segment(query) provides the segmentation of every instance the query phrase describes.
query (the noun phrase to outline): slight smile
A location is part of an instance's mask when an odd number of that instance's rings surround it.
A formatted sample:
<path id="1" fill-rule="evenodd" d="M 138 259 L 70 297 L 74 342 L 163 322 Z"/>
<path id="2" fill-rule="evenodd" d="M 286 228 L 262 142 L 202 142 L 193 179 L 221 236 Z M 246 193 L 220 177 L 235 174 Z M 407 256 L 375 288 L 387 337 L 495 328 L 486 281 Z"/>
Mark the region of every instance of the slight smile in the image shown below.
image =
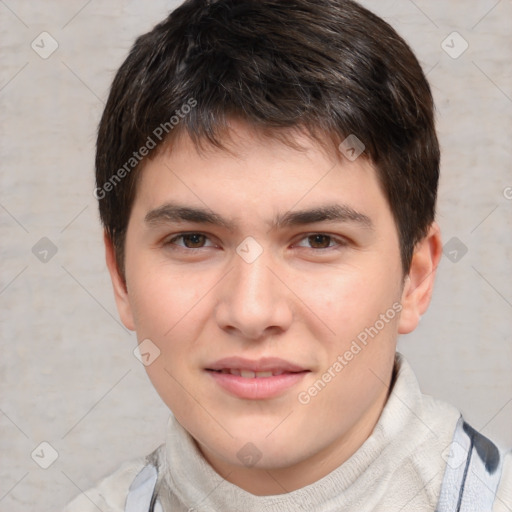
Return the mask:
<path id="1" fill-rule="evenodd" d="M 269 358 L 257 360 L 252 360 L 236 357 L 220 359 L 205 369 L 218 385 L 231 394 L 239 398 L 257 400 L 272 398 L 280 395 L 288 389 L 300 382 L 309 370 L 285 360 L 276 358 Z"/>

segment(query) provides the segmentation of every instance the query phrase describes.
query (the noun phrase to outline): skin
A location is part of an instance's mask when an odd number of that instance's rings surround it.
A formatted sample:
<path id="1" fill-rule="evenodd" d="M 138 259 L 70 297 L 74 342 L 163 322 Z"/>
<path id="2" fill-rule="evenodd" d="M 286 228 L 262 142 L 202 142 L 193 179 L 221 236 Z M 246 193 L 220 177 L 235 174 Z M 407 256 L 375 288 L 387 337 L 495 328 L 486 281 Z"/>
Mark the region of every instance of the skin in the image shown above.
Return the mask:
<path id="1" fill-rule="evenodd" d="M 371 163 L 361 156 L 352 163 L 341 156 L 328 153 L 299 131 L 292 136 L 305 149 L 300 151 L 261 135 L 242 122 L 232 122 L 232 148 L 235 154 L 212 148 L 200 156 L 185 134 L 144 164 L 127 230 L 125 253 L 125 279 L 119 274 L 111 241 L 105 236 L 106 256 L 120 317 L 127 328 L 136 331 L 139 342 L 149 337 L 162 353 L 146 370 L 154 386 L 182 426 L 192 435 L 204 456 L 222 477 L 257 496 L 286 493 L 317 481 L 347 460 L 369 437 L 388 398 L 398 334 L 412 332 L 430 302 L 436 267 L 442 254 L 439 228 L 435 223 L 415 249 L 409 274 L 403 276 L 396 225 Z M 251 359 L 272 356 L 283 358 L 309 370 L 298 384 L 277 397 L 264 400 L 243 399 L 232 396 L 215 383 L 206 367 L 220 358 L 237 355 Z M 395 302 L 403 307 L 308 404 L 299 403 L 298 394 L 313 385 L 364 330 L 373 325 Z M 305 225 L 270 227 L 276 215 L 340 203 L 368 217 L 372 226 L 349 220 L 324 220 Z M 161 220 L 148 223 L 145 216 L 170 202 L 214 212 L 234 224 L 230 228 L 198 222 Z M 235 250 L 247 236 L 253 237 L 264 251 L 254 262 L 246 263 Z M 236 453 L 250 441 L 262 454 L 256 466 L 245 466 Z M 182 232 L 206 235 L 176 239 Z"/>

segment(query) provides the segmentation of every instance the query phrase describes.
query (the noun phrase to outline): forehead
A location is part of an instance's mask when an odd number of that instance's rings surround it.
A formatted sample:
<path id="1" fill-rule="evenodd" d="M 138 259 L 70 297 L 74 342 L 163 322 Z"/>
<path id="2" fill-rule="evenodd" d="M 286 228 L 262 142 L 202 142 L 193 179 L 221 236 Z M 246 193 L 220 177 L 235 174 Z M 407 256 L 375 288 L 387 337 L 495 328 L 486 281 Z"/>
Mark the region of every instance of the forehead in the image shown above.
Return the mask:
<path id="1" fill-rule="evenodd" d="M 188 202 L 205 209 L 211 208 L 213 204 L 225 212 L 242 215 L 244 210 L 254 208 L 260 212 L 270 209 L 275 214 L 292 209 L 300 210 L 310 206 L 319 206 L 319 202 L 332 205 L 340 201 L 349 208 L 357 205 L 358 209 L 373 198 L 374 206 L 382 205 L 383 196 L 374 166 L 364 154 L 351 161 L 327 139 L 322 143 L 308 135 L 304 130 L 294 129 L 279 132 L 279 136 L 259 130 L 245 123 L 233 121 L 221 141 L 222 147 L 216 147 L 203 141 L 198 145 L 183 131 L 144 164 L 139 181 L 136 202 L 143 202 L 147 210 L 157 208 L 170 201 L 184 204 Z"/>

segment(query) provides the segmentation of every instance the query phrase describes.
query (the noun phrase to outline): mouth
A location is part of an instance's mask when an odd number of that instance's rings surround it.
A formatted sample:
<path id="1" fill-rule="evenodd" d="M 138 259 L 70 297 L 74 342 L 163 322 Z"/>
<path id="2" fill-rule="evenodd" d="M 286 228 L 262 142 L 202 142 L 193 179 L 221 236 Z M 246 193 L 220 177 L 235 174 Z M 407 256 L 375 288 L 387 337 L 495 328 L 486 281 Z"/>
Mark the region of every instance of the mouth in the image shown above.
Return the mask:
<path id="1" fill-rule="evenodd" d="M 260 400 L 272 398 L 281 395 L 302 380 L 310 370 L 285 360 L 274 358 L 269 358 L 257 360 L 249 360 L 241 358 L 224 358 L 208 366 L 205 370 L 220 387 L 224 391 L 239 398 L 255 400 Z"/>
<path id="2" fill-rule="evenodd" d="M 206 369 L 209 371 L 225 374 L 235 375 L 244 378 L 267 378 L 281 375 L 285 373 L 302 373 L 300 372 L 287 372 L 281 369 L 278 369 L 266 371 L 258 371 L 256 372 L 251 370 L 234 368 L 225 368 L 220 370 Z"/>

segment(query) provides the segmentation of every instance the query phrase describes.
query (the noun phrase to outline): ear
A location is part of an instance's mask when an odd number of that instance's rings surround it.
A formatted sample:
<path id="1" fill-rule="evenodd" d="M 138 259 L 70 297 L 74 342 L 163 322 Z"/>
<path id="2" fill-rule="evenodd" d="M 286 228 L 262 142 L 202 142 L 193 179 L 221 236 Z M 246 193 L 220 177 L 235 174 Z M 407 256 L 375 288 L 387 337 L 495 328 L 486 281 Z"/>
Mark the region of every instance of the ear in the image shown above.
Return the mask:
<path id="1" fill-rule="evenodd" d="M 401 334 L 406 334 L 414 330 L 417 326 L 421 317 L 427 310 L 432 296 L 436 270 L 442 255 L 442 244 L 439 226 L 434 222 L 430 227 L 427 234 L 416 246 L 413 255 L 409 272 L 405 280 L 401 301 L 403 309 L 402 309 L 398 326 L 398 332 Z"/>
<path id="2" fill-rule="evenodd" d="M 118 311 L 122 322 L 127 328 L 133 331 L 135 330 L 135 325 L 133 317 L 126 284 L 125 280 L 121 274 L 118 267 L 113 244 L 111 239 L 105 231 L 104 233 L 104 238 L 106 262 L 110 275 L 113 287 L 114 295 Z"/>

